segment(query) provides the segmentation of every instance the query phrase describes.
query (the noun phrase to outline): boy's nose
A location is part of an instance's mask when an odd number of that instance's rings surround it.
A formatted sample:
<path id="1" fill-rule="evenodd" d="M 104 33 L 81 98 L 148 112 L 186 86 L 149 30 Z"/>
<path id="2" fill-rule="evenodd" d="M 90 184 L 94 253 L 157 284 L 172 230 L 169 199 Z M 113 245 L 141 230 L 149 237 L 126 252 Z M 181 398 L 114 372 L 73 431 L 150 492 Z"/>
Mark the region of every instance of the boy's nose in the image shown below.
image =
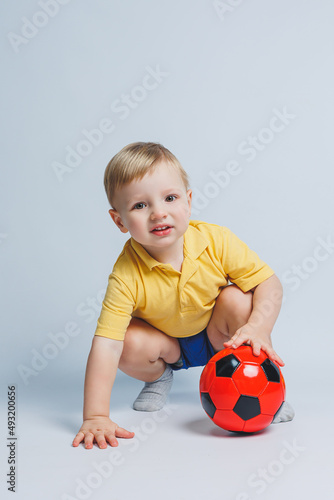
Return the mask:
<path id="1" fill-rule="evenodd" d="M 153 207 L 151 213 L 151 220 L 159 220 L 165 218 L 166 218 L 167 214 L 165 210 L 161 207 L 155 206 L 157 207 Z"/>

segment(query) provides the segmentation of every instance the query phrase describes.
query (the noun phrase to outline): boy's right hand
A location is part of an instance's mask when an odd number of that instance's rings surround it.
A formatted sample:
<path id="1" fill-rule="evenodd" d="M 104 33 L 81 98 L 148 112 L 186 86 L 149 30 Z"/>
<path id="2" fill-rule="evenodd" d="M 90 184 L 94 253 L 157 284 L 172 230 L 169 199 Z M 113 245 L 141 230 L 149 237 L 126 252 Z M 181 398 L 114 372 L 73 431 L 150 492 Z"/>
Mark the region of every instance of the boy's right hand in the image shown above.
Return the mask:
<path id="1" fill-rule="evenodd" d="M 94 438 L 100 448 L 102 449 L 107 447 L 107 442 L 113 447 L 118 446 L 118 442 L 116 438 L 130 438 L 134 437 L 134 432 L 127 431 L 126 429 L 120 427 L 115 423 L 109 419 L 109 417 L 97 416 L 90 419 L 86 419 L 74 439 L 72 444 L 75 448 L 84 440 L 86 450 L 93 448 Z"/>

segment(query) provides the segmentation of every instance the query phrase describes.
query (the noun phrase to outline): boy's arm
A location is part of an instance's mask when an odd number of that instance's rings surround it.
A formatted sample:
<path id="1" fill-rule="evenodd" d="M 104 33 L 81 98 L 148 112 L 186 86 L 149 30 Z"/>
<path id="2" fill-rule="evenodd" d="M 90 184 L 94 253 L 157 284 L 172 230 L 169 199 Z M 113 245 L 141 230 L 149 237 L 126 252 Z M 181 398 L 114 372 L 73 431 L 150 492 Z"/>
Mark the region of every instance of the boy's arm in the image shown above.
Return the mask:
<path id="1" fill-rule="evenodd" d="M 254 355 L 259 355 L 261 349 L 266 352 L 270 359 L 277 362 L 280 366 L 284 366 L 282 359 L 277 355 L 272 346 L 271 339 L 271 333 L 279 313 L 281 306 L 283 294 L 283 289 L 278 277 L 274 275 L 269 278 L 252 289 L 253 293 L 253 309 L 248 321 L 245 325 L 238 329 L 228 342 L 223 343 L 225 347 L 231 347 L 235 348 L 244 343 L 248 343 L 252 346 Z"/>
<path id="2" fill-rule="evenodd" d="M 86 372 L 84 394 L 84 400 L 83 425 L 73 441 L 73 446 L 78 446 L 82 440 L 85 442 L 85 448 L 93 448 L 94 437 L 100 448 L 106 448 L 108 441 L 112 447 L 118 445 L 117 437 L 128 438 L 132 438 L 135 434 L 120 427 L 109 419 L 110 398 L 111 392 L 115 379 L 120 358 L 123 348 L 123 342 L 98 336 L 93 337 L 92 347 L 88 359 Z"/>

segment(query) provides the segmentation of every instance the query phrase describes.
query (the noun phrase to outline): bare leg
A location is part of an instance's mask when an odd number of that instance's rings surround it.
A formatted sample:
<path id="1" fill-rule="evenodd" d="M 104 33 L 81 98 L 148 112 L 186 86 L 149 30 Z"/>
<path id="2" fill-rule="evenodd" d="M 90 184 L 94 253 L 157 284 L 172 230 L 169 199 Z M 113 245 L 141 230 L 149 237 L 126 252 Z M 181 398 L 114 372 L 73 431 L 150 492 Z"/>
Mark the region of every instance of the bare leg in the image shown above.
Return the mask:
<path id="1" fill-rule="evenodd" d="M 252 310 L 253 292 L 247 292 L 245 293 L 234 284 L 223 289 L 218 297 L 210 320 L 207 329 L 208 338 L 216 351 L 224 349 L 224 342 L 229 340 L 233 335 L 237 329 L 246 324 L 250 316 Z"/>
<path id="2" fill-rule="evenodd" d="M 119 365 L 119 368 L 130 376 L 146 382 L 144 387 L 133 404 L 133 409 L 141 411 L 156 411 L 161 409 L 164 405 L 172 385 L 173 377 L 173 372 L 171 368 L 167 363 L 174 363 L 180 358 L 180 347 L 177 339 L 170 337 L 139 319 L 133 319 L 130 324 L 125 336 L 124 346 Z"/>
<path id="3" fill-rule="evenodd" d="M 133 318 L 131 321 L 125 336 L 123 350 L 119 365 L 120 370 L 132 377 L 147 382 L 153 382 L 162 375 L 166 367 L 166 363 L 174 363 L 180 358 L 180 347 L 177 339 L 168 336 L 159 330 L 156 329 L 144 321 L 139 319 Z"/>

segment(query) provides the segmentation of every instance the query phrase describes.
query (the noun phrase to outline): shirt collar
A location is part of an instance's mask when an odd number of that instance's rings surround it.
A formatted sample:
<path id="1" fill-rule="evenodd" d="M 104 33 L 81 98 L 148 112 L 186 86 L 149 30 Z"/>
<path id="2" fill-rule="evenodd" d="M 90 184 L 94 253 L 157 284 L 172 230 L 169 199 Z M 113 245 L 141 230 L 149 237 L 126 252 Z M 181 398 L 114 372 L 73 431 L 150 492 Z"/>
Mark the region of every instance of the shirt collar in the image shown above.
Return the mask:
<path id="1" fill-rule="evenodd" d="M 149 255 L 147 251 L 143 248 L 141 244 L 140 244 L 132 238 L 131 237 L 130 242 L 130 243 L 135 252 L 149 269 L 152 270 L 153 267 L 161 265 L 161 263 L 157 261 L 152 257 Z"/>
<path id="2" fill-rule="evenodd" d="M 188 228 L 184 236 L 184 255 L 185 257 L 189 256 L 194 259 L 194 260 L 198 258 L 209 244 L 209 242 L 199 230 L 194 225 L 193 226 L 191 220 Z"/>
<path id="3" fill-rule="evenodd" d="M 190 223 L 184 235 L 184 257 L 185 259 L 190 257 L 191 259 L 196 260 L 201 254 L 209 244 L 208 240 L 204 237 L 198 229 L 192 225 L 190 220 Z M 159 262 L 149 255 L 147 251 L 137 242 L 131 237 L 130 242 L 132 247 L 137 254 L 142 260 L 145 264 L 150 270 L 157 266 L 162 266 L 166 265 L 160 262 Z"/>

